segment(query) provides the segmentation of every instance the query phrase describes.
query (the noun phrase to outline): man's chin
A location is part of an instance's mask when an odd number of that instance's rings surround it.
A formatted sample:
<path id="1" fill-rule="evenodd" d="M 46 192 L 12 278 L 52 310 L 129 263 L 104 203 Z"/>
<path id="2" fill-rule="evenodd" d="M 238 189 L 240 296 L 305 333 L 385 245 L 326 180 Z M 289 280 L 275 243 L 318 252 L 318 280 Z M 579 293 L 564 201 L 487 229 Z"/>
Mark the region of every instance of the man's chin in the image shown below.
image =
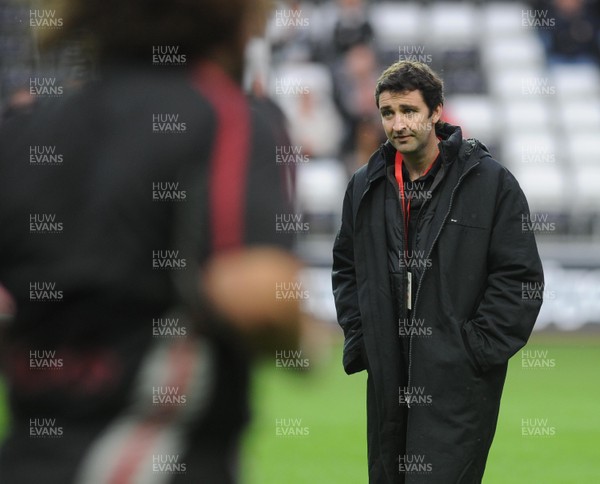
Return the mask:
<path id="1" fill-rule="evenodd" d="M 401 143 L 395 140 L 392 144 L 397 151 L 404 155 L 405 154 L 409 154 L 414 152 L 415 151 L 413 143 L 409 142 L 405 142 Z"/>

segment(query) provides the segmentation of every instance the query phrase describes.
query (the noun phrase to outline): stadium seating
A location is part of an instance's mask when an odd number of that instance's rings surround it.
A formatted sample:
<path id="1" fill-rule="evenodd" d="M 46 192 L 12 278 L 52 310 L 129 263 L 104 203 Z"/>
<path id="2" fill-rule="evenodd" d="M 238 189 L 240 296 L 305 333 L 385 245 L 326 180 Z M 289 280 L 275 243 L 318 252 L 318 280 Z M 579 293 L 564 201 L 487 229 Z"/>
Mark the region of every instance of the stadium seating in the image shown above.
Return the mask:
<path id="1" fill-rule="evenodd" d="M 403 58 L 422 60 L 440 73 L 445 81 L 446 115 L 450 121 L 461 125 L 465 136 L 478 138 L 491 149 L 493 155 L 513 172 L 526 193 L 532 211 L 559 223 L 557 230 L 537 234 L 542 252 L 550 254 L 544 262 L 547 266 L 548 282 L 558 286 L 557 293 L 566 294 L 566 286 L 560 281 L 578 279 L 551 261 L 571 253 L 568 263 L 590 259 L 590 241 L 600 238 L 600 72 L 597 64 L 587 63 L 549 64 L 540 32 L 528 22 L 542 13 L 523 1 L 461 2 L 453 1 L 407 2 L 378 1 L 367 5 L 381 59 L 385 65 Z M 317 160 L 301 167 L 298 176 L 298 191 L 302 208 L 320 223 L 314 227 L 328 227 L 324 220 L 333 220 L 329 242 L 321 231 L 313 242 L 302 241 L 301 253 L 316 262 L 316 252 L 327 250 L 339 222 L 340 191 L 348 176 L 339 161 Z M 571 290 L 575 304 L 552 298 L 545 304 L 540 317 L 540 328 L 553 323 L 564 328 L 574 328 L 594 319 L 591 311 L 599 307 L 590 302 L 591 293 L 581 288 Z M 336 19 L 336 6 L 334 2 L 310 3 L 311 22 L 324 27 L 318 30 L 324 43 Z M 315 84 L 311 88 L 322 92 L 322 100 L 331 95 L 331 79 L 313 67 Z M 544 252 L 545 247 L 576 240 L 581 244 L 581 250 Z M 321 272 L 315 287 L 325 288 L 329 269 L 314 269 Z M 326 289 L 314 293 L 323 295 L 323 307 L 332 304 Z M 283 106 L 293 100 L 278 99 Z M 316 265 L 326 265 L 327 261 L 322 258 Z M 312 79 L 312 74 L 296 74 Z"/>

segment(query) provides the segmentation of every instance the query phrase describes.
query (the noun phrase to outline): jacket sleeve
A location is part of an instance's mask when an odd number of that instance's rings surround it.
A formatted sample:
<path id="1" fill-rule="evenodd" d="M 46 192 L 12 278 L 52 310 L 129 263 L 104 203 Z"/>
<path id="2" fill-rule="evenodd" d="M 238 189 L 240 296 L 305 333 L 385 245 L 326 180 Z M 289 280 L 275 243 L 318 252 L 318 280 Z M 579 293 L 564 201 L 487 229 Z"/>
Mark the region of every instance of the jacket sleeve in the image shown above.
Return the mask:
<path id="1" fill-rule="evenodd" d="M 366 369 L 361 317 L 358 300 L 356 277 L 354 259 L 354 247 L 353 212 L 352 205 L 354 176 L 348 186 L 343 203 L 342 224 L 336 237 L 333 249 L 333 260 L 332 283 L 338 322 L 344 332 L 343 366 L 347 374 L 355 373 Z"/>
<path id="2" fill-rule="evenodd" d="M 487 285 L 473 318 L 465 323 L 463 330 L 467 345 L 481 371 L 485 371 L 496 365 L 505 364 L 509 358 L 525 345 L 530 335 L 541 307 L 544 280 L 542 266 L 539 256 L 534 235 L 527 223 L 529 219 L 529 208 L 524 195 L 516 180 L 508 171 L 504 171 L 504 177 L 495 208 L 495 213 L 487 259 L 488 271 Z"/>

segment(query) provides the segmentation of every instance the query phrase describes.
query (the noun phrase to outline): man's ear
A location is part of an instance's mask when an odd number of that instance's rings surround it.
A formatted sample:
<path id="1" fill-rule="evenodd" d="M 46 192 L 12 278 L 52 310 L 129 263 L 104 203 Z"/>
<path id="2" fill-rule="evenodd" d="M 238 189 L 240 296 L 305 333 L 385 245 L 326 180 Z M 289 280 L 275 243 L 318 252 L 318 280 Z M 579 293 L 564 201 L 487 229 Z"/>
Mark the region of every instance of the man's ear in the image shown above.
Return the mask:
<path id="1" fill-rule="evenodd" d="M 434 125 L 436 123 L 441 119 L 443 107 L 442 104 L 439 104 L 434 110 L 432 114 L 432 121 Z"/>

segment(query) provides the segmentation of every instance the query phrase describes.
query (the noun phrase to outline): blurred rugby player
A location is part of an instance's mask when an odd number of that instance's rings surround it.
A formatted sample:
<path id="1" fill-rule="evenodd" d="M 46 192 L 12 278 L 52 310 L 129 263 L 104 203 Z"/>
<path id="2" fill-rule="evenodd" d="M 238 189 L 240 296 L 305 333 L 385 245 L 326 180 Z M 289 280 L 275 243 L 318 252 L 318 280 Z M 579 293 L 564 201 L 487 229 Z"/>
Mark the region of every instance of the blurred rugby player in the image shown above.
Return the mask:
<path id="1" fill-rule="evenodd" d="M 289 201 L 274 159 L 275 146 L 287 142 L 285 132 L 273 128 L 273 121 L 249 101 L 240 89 L 245 43 L 264 12 L 262 5 L 241 0 L 170 1 L 126 0 L 70 0 L 59 14 L 65 22 L 48 43 L 77 38 L 95 56 L 97 78 L 60 97 L 37 100 L 28 113 L 15 113 L 0 128 L 0 278 L 17 308 L 3 335 L 3 371 L 10 395 L 11 429 L 0 451 L 0 482 L 13 484 L 120 483 L 236 483 L 239 436 L 247 420 L 247 362 L 252 348 L 292 347 L 298 343 L 299 323 L 298 301 L 274 302 L 275 283 L 295 279 L 299 264 L 289 251 L 290 241 L 274 230 L 275 213 L 286 212 Z"/>

